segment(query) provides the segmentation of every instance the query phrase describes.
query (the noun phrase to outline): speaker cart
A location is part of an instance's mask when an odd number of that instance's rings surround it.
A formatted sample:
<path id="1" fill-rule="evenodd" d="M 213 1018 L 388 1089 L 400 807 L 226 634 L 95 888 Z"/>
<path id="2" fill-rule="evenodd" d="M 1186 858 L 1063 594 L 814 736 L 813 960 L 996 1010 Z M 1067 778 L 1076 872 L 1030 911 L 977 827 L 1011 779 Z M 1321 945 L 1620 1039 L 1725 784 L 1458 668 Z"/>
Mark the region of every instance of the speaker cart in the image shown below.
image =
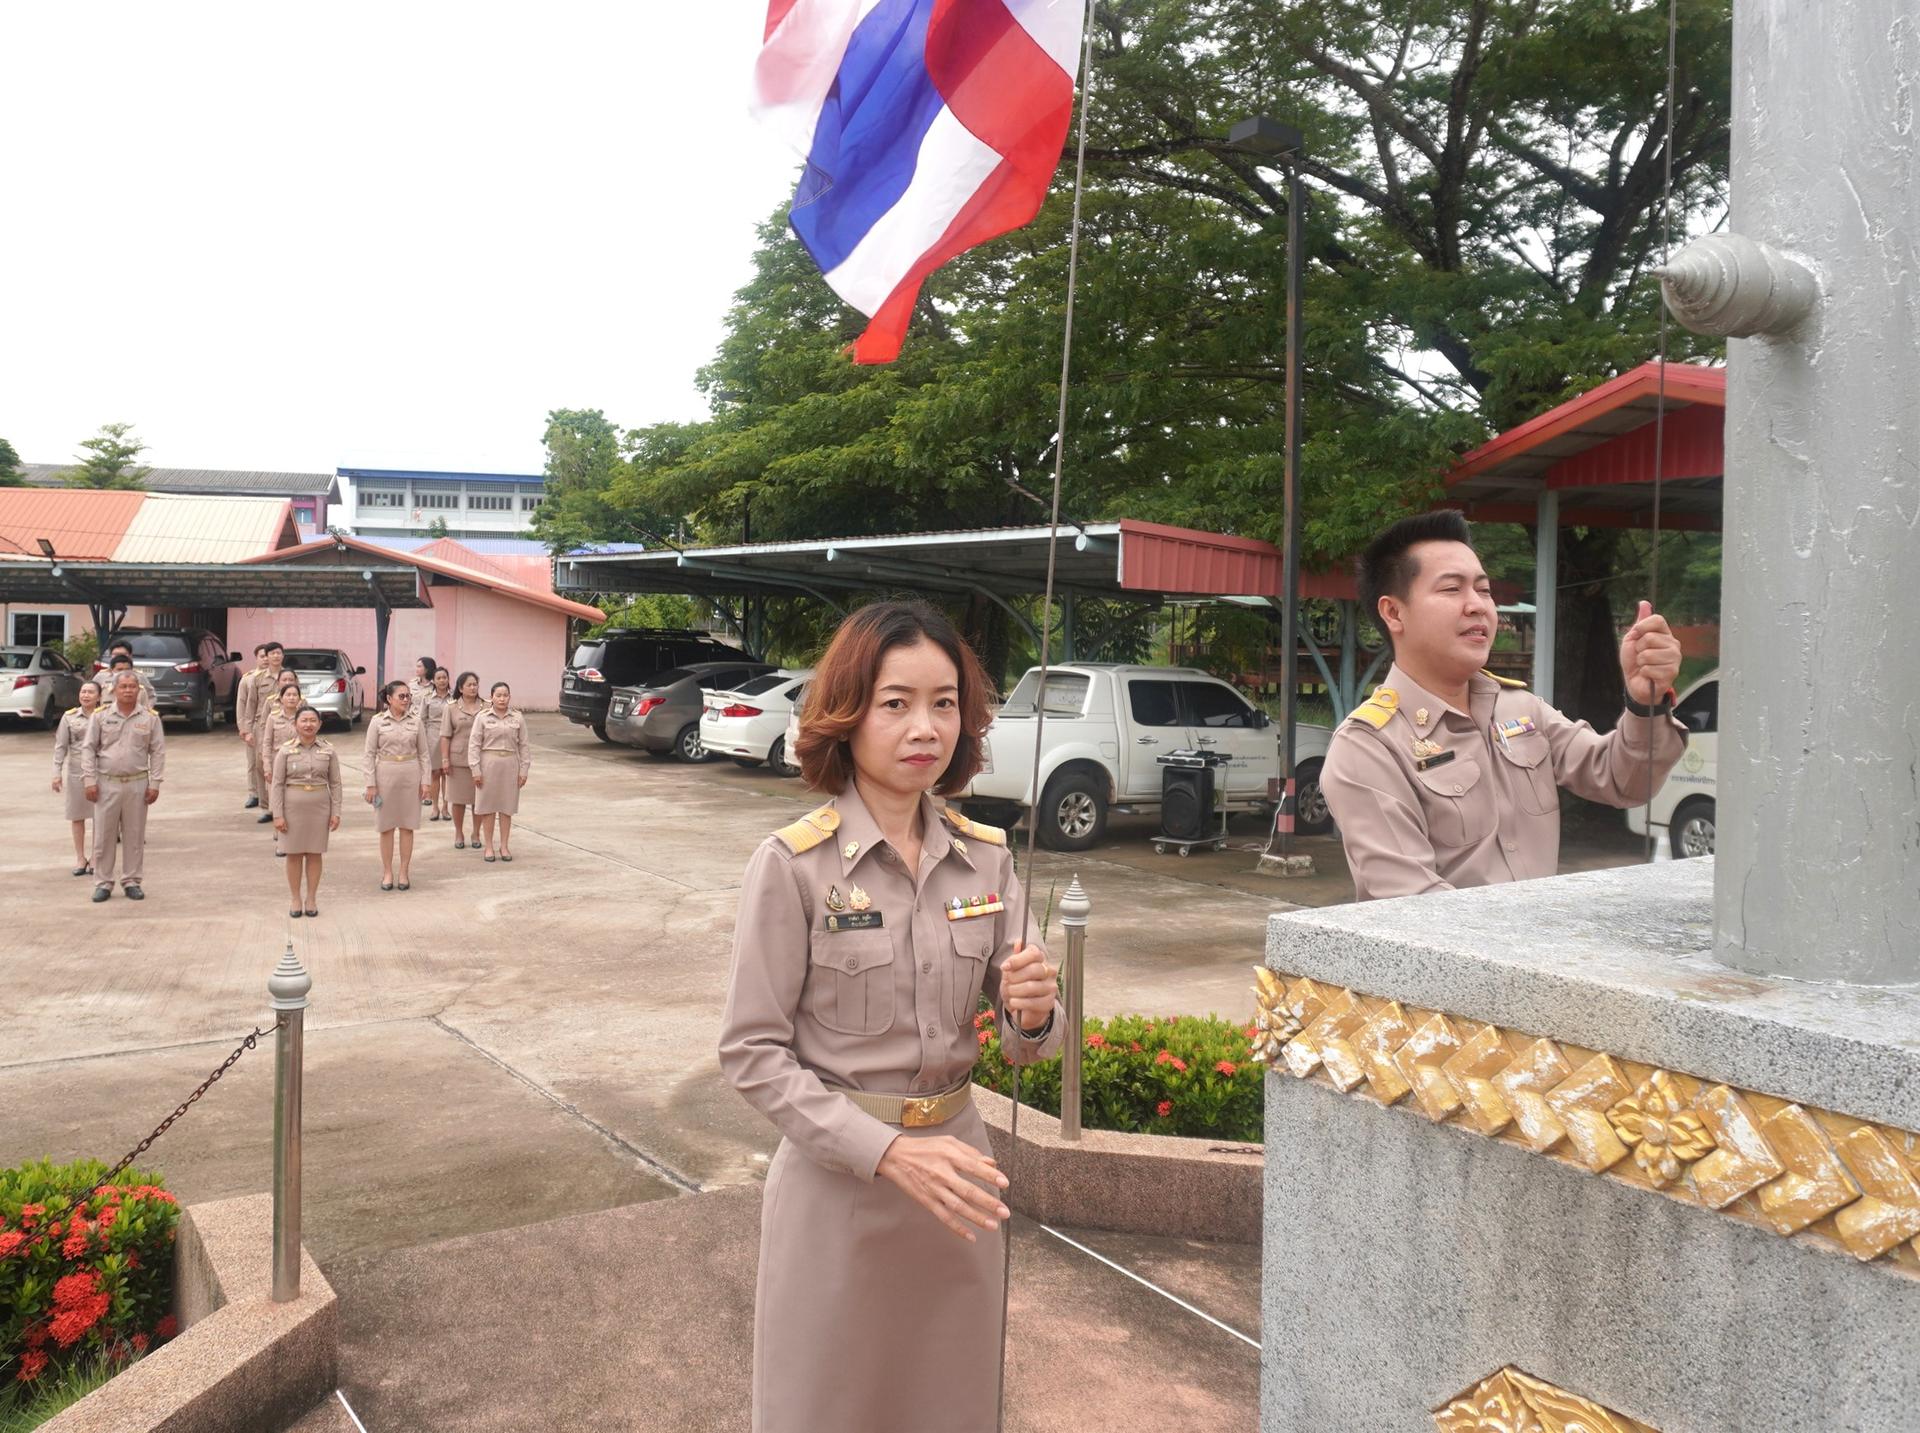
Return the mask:
<path id="1" fill-rule="evenodd" d="M 1158 855 L 1173 849 L 1184 859 L 1196 848 L 1223 850 L 1228 842 L 1226 792 L 1229 757 L 1219 753 L 1182 749 L 1156 756 L 1156 763 L 1162 767 L 1162 826 L 1152 845 Z M 1210 819 L 1217 805 L 1220 823 L 1218 831 L 1209 833 Z M 1218 774 L 1218 801 L 1216 797 L 1216 770 Z"/>

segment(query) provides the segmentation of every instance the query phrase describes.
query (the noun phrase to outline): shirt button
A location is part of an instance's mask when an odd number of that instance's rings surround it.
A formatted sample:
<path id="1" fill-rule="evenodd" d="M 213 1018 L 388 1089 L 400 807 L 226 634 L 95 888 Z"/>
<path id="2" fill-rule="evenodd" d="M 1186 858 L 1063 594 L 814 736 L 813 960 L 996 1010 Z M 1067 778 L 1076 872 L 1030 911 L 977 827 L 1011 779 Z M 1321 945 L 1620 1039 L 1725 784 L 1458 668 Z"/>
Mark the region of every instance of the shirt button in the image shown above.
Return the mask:
<path id="1" fill-rule="evenodd" d="M 858 961 L 857 957 L 849 957 L 846 961 L 846 968 L 850 971 L 855 971 L 858 967 Z"/>
<path id="2" fill-rule="evenodd" d="M 936 1026 L 929 1025 L 926 1031 L 926 1035 L 929 1040 L 937 1039 L 938 1030 Z"/>
<path id="3" fill-rule="evenodd" d="M 1454 794 L 1463 794 L 1464 788 L 1460 783 L 1455 783 L 1452 787 Z"/>
<path id="4" fill-rule="evenodd" d="M 1510 852 L 1517 851 L 1517 842 L 1509 840 L 1505 844 L 1506 849 Z"/>
<path id="5" fill-rule="evenodd" d="M 922 973 L 931 973 L 932 967 L 932 961 L 925 961 L 922 965 Z"/>

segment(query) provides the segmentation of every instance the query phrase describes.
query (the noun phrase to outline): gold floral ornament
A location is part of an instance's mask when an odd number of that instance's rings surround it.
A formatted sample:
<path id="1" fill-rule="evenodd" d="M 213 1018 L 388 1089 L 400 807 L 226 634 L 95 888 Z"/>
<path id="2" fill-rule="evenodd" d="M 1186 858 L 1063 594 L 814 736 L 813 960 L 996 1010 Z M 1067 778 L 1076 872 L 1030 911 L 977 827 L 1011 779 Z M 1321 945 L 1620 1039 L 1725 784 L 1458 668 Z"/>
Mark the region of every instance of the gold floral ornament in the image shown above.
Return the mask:
<path id="1" fill-rule="evenodd" d="M 1650 1426 L 1544 1382 L 1510 1366 L 1497 1372 L 1432 1415 L 1440 1433 L 1656 1433 Z"/>
<path id="2" fill-rule="evenodd" d="M 1681 1175 L 1683 1168 L 1713 1151 L 1717 1143 L 1701 1116 L 1690 1111 L 1672 1075 L 1658 1069 L 1630 1095 L 1610 1109 L 1607 1118 L 1620 1140 L 1632 1150 L 1635 1162 L 1657 1187 L 1669 1184 Z"/>
<path id="3" fill-rule="evenodd" d="M 1276 972 L 1264 966 L 1255 966 L 1257 984 L 1254 990 L 1257 1004 L 1254 1022 L 1255 1033 L 1251 1043 L 1253 1060 L 1271 1064 L 1278 1061 L 1283 1046 L 1301 1031 L 1302 1023 L 1287 1007 L 1287 993 L 1284 981 Z"/>

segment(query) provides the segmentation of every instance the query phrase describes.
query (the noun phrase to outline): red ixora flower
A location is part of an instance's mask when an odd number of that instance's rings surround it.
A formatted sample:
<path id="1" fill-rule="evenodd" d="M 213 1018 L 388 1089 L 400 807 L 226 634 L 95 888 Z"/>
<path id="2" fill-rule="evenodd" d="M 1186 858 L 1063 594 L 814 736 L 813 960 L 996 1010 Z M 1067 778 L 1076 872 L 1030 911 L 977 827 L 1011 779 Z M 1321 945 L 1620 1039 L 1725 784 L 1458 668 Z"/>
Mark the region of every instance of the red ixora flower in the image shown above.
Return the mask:
<path id="1" fill-rule="evenodd" d="M 1238 1067 L 1233 1061 L 1223 1059 L 1215 1065 L 1216 1072 L 1228 1076 L 1236 1076 Z"/>
<path id="2" fill-rule="evenodd" d="M 172 1339 L 178 1331 L 178 1323 L 176 1317 L 170 1314 L 160 1319 L 154 1330 L 155 1336 L 162 1340 Z"/>
<path id="3" fill-rule="evenodd" d="M 63 1348 L 69 1347 L 80 1339 L 106 1312 L 111 1302 L 110 1295 L 98 1292 L 70 1305 L 52 1319 L 50 1329 L 54 1341 Z"/>
<path id="4" fill-rule="evenodd" d="M 38 1377 L 47 1365 L 48 1355 L 40 1349 L 31 1349 L 21 1356 L 17 1381 L 28 1382 Z"/>
<path id="5" fill-rule="evenodd" d="M 991 1032 L 984 1030 L 978 1032 L 977 1038 L 979 1045 L 984 1046 L 989 1043 L 992 1037 Z"/>
<path id="6" fill-rule="evenodd" d="M 66 1238 L 62 1246 L 63 1255 L 69 1259 L 79 1259 L 85 1255 L 89 1246 L 88 1233 L 84 1227 L 78 1227 Z"/>
<path id="7" fill-rule="evenodd" d="M 74 1306 L 91 1297 L 98 1291 L 98 1274 L 92 1270 L 82 1270 L 62 1277 L 54 1284 L 53 1301 L 56 1308 L 66 1308 Z"/>
<path id="8" fill-rule="evenodd" d="M 36 1217 L 45 1213 L 45 1205 L 40 1203 L 24 1204 L 20 1212 L 23 1226 L 28 1225 Z"/>
<path id="9" fill-rule="evenodd" d="M 135 1333 L 130 1341 L 134 1350 L 138 1353 L 143 1353 L 147 1350 L 149 1343 L 148 1335 L 142 1333 Z"/>
<path id="10" fill-rule="evenodd" d="M 1137 1040 L 1129 1043 L 1129 1050 L 1134 1053 L 1143 1053 L 1143 1047 Z"/>
<path id="11" fill-rule="evenodd" d="M 1162 1049 L 1156 1056 L 1154 1062 L 1157 1065 L 1163 1065 L 1171 1063 L 1174 1060 L 1169 1051 Z"/>
<path id="12" fill-rule="evenodd" d="M 1107 1046 L 1108 1042 L 1102 1034 L 1096 1032 L 1087 1035 L 1085 1042 L 1089 1048 L 1099 1048 Z"/>
<path id="13" fill-rule="evenodd" d="M 1170 1100 L 1162 1100 L 1156 1107 L 1158 1116 L 1162 1118 L 1166 1118 L 1170 1116 L 1172 1109 L 1172 1104 Z"/>
<path id="14" fill-rule="evenodd" d="M 25 1240 L 25 1235 L 18 1231 L 10 1231 L 0 1233 L 0 1259 L 6 1258 L 16 1251 Z"/>

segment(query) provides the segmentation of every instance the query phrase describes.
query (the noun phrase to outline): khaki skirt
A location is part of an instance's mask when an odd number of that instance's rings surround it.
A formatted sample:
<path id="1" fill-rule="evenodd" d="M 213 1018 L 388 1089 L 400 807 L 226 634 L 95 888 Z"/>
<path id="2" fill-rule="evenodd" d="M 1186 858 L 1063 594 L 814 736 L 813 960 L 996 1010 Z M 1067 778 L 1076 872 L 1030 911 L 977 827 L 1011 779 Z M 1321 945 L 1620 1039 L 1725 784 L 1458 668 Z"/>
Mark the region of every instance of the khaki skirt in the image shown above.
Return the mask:
<path id="1" fill-rule="evenodd" d="M 891 1183 L 827 1171 L 783 1140 L 776 1153 L 766 1183 L 756 1295 L 752 1427 L 755 1433 L 820 1433 L 824 1430 L 910 1430 L 916 1433 L 980 1433 L 995 1426 L 1004 1232 L 976 1231 L 978 1242 L 967 1244 Z M 972 1106 L 942 1126 L 900 1131 L 905 1138 L 952 1136 L 990 1154 L 983 1121 Z"/>
<path id="2" fill-rule="evenodd" d="M 421 768 L 417 761 L 398 762 L 382 759 L 377 762 L 376 784 L 381 803 L 376 812 L 376 830 L 382 833 L 396 829 L 417 830 L 420 824 L 421 802 L 419 776 Z"/>
<path id="3" fill-rule="evenodd" d="M 480 771 L 485 783 L 478 791 L 473 808 L 476 815 L 501 814 L 517 814 L 519 802 L 518 755 L 513 751 L 491 752 L 482 751 Z"/>
<path id="4" fill-rule="evenodd" d="M 306 790 L 291 782 L 286 787 L 283 800 L 283 813 L 288 829 L 280 838 L 281 849 L 287 856 L 324 854 L 328 851 L 331 793 L 324 785 L 314 790 Z"/>
<path id="5" fill-rule="evenodd" d="M 79 762 L 73 762 L 68 767 L 63 780 L 62 794 L 64 803 L 65 818 L 69 821 L 92 820 L 95 813 L 94 805 L 86 800 L 84 778 Z"/>
<path id="6" fill-rule="evenodd" d="M 472 779 L 472 772 L 470 766 L 457 764 L 448 766 L 445 775 L 445 799 L 449 804 L 470 807 L 475 804 L 476 791 Z"/>

